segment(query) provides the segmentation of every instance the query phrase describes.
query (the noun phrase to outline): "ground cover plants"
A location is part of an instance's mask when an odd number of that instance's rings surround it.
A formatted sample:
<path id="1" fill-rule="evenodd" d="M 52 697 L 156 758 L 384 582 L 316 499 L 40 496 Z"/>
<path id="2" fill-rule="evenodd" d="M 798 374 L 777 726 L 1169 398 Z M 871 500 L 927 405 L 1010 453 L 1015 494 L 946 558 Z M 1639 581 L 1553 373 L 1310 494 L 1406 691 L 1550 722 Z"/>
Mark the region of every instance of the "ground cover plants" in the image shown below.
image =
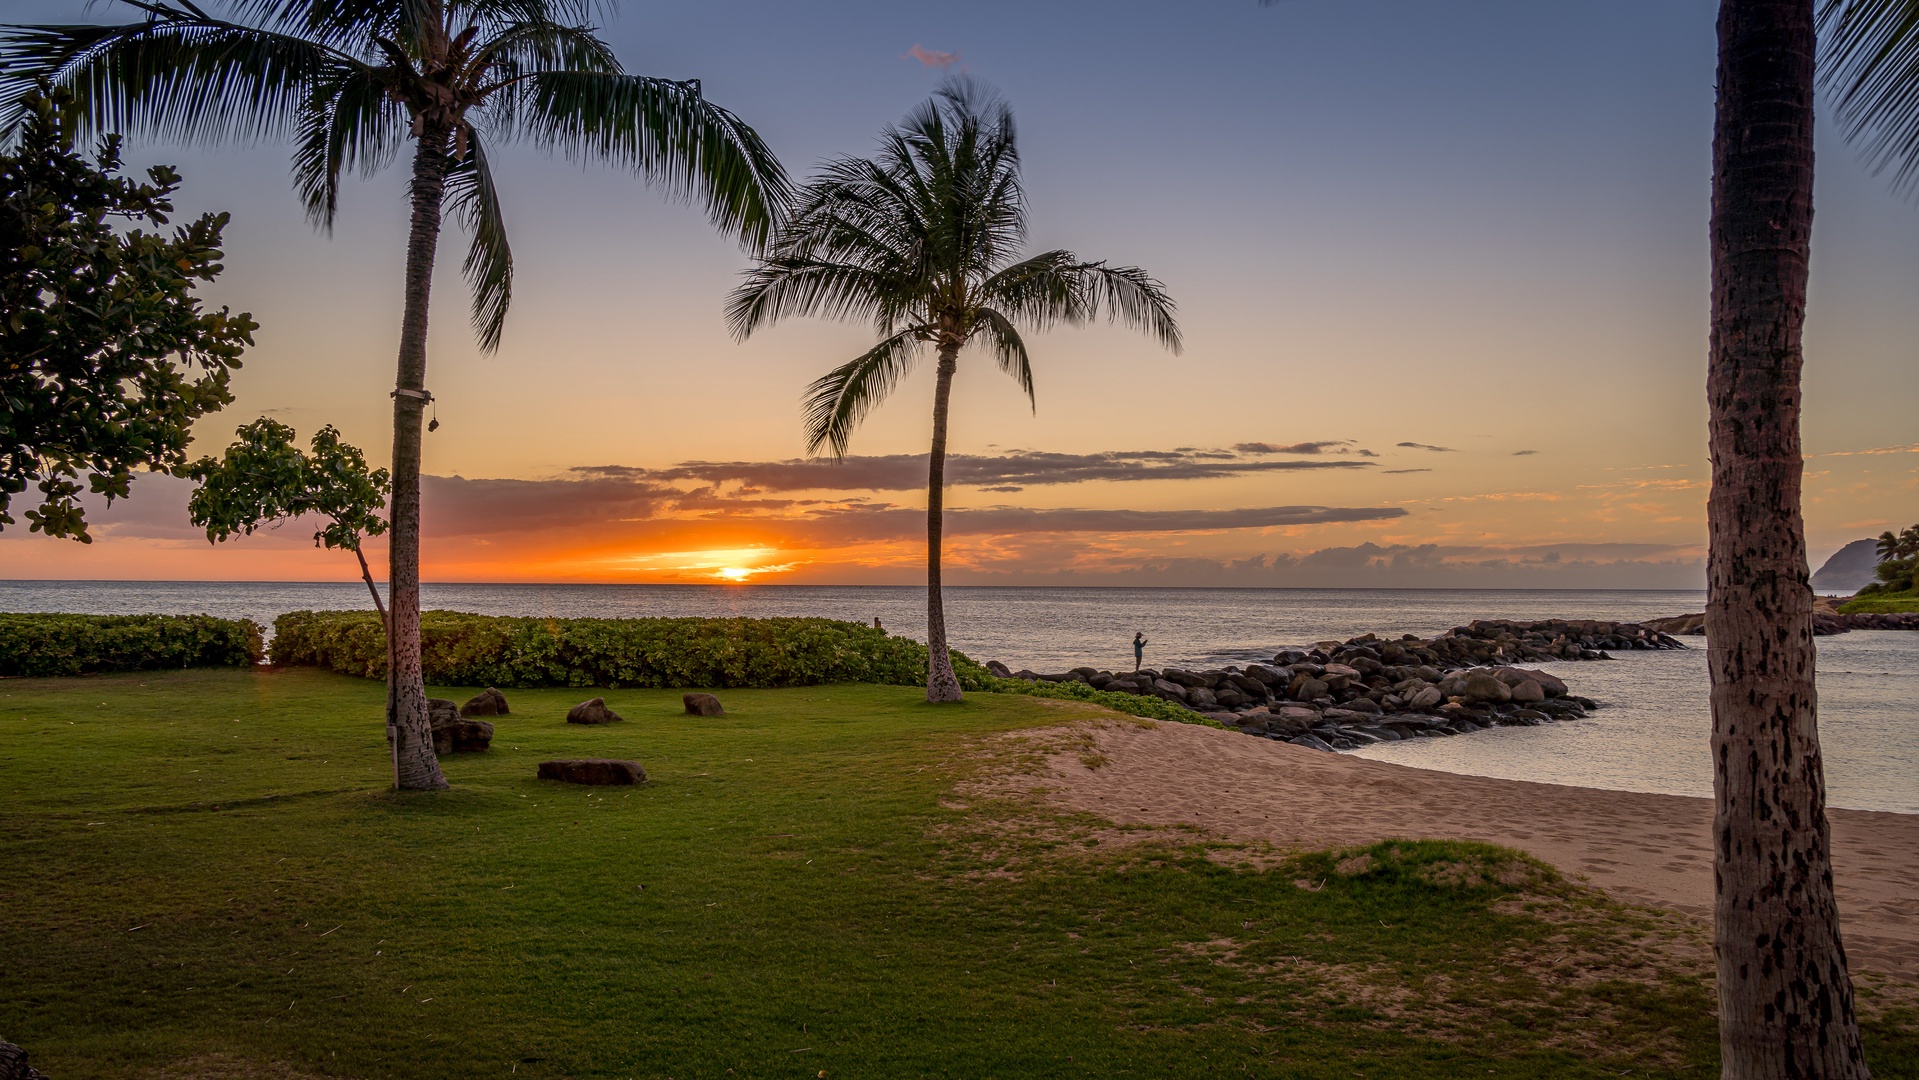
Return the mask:
<path id="1" fill-rule="evenodd" d="M 725 691 L 726 718 L 684 716 L 676 691 L 607 691 L 624 723 L 585 729 L 562 722 L 578 690 L 516 690 L 489 752 L 445 759 L 453 791 L 426 795 L 388 792 L 380 684 L 309 669 L 173 672 L 0 682 L 0 866 L 0 1035 L 26 1046 L 49 1075 L 363 1077 L 1086 1076 L 1707 1076 L 1718 1067 L 1706 970 L 1644 970 L 1647 925 L 1509 854 L 1469 845 L 1408 844 L 1292 859 L 1221 847 L 1186 834 L 1120 829 L 1126 842 L 1086 843 L 1086 823 L 965 791 L 981 772 L 1005 766 L 995 734 L 1097 715 L 1090 705 L 987 693 L 935 708 L 913 687 L 845 686 Z M 580 789 L 534 780 L 536 762 L 559 755 L 637 757 L 653 779 L 638 789 Z M 1919 1076 L 1919 1045 L 1895 1015 L 1868 1028 L 1875 1076 Z M 1573 942 L 1580 978 L 1559 978 L 1560 941 Z"/>

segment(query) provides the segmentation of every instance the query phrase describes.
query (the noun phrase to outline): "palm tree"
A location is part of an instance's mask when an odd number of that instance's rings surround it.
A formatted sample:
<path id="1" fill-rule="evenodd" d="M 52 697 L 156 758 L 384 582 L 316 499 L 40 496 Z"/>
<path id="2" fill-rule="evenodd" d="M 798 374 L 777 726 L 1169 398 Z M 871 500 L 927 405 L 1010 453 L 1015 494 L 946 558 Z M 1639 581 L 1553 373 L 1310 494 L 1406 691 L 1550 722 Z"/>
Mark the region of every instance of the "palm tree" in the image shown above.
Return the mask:
<path id="1" fill-rule="evenodd" d="M 701 200 L 714 224 L 756 246 L 769 235 L 788 190 L 782 170 L 757 135 L 733 114 L 704 100 L 697 80 L 682 82 L 627 74 L 587 21 L 595 0 L 225 0 L 231 19 L 216 18 L 191 0 L 119 0 L 145 15 L 127 25 L 0 26 L 0 108 L 10 111 L 41 80 L 72 89 L 82 127 L 209 143 L 291 135 L 296 186 L 315 225 L 330 228 L 343 172 L 373 173 L 390 162 L 410 137 L 414 142 L 401 335 L 395 391 L 389 587 L 394 660 L 389 666 L 388 722 L 393 728 L 397 788 L 444 789 L 427 726 L 419 644 L 419 491 L 430 286 L 443 211 L 451 209 L 472 235 L 463 270 L 472 288 L 472 320 L 484 349 L 497 348 L 510 299 L 513 265 L 487 151 L 496 138 L 516 137 L 574 159 L 596 159 L 627 167 L 675 193 Z"/>
<path id="2" fill-rule="evenodd" d="M 1904 545 L 1902 536 L 1887 529 L 1878 537 L 1875 544 L 1875 551 L 1879 561 L 1884 562 L 1901 557 L 1904 553 L 1902 549 Z"/>
<path id="3" fill-rule="evenodd" d="M 1823 771 L 1817 731 L 1812 602 L 1801 512 L 1800 374 L 1812 214 L 1815 0 L 1722 0 L 1718 21 L 1719 52 L 1710 234 L 1712 277 L 1708 389 L 1712 484 L 1709 505 L 1708 605 L 1715 792 L 1715 946 L 1723 1075 L 1727 1077 L 1867 1077 L 1833 891 Z"/>
<path id="4" fill-rule="evenodd" d="M 958 701 L 962 694 L 947 651 L 941 587 L 943 484 L 950 392 L 961 350 L 979 339 L 1033 402 L 1033 375 L 1022 330 L 1082 324 L 1102 314 L 1150 333 L 1175 352 L 1180 344 L 1173 303 L 1159 282 L 1134 267 L 1110 267 L 1057 249 L 1014 261 L 1025 235 L 1026 214 L 1012 114 L 1008 107 L 968 79 L 950 81 L 899 126 L 884 131 L 876 160 L 839 157 L 801 191 L 789 223 L 729 300 L 728 321 L 739 339 L 785 316 L 816 315 L 872 319 L 880 343 L 810 385 L 806 399 L 808 451 L 845 455 L 852 431 L 930 349 L 938 359 L 928 486 L 928 701 Z"/>

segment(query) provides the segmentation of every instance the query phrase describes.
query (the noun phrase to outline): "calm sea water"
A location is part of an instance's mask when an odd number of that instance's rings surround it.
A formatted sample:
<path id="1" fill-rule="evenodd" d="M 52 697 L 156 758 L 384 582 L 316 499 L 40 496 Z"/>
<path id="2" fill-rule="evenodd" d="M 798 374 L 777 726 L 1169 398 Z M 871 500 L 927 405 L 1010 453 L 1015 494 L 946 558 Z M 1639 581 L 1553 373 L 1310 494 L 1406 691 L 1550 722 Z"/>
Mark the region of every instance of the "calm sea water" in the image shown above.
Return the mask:
<path id="1" fill-rule="evenodd" d="M 1087 664 L 1112 668 L 1130 665 L 1133 632 L 1146 633 L 1148 666 L 1220 664 L 1269 657 L 1276 648 L 1367 633 L 1430 635 L 1477 618 L 1584 618 L 1638 620 L 1703 610 L 1704 593 L 1688 591 L 1589 591 L 987 588 L 949 589 L 947 605 L 951 643 L 971 657 L 1046 671 Z M 1579 693 L 1605 705 L 1590 719 L 1547 727 L 1499 729 L 1467 737 L 1382 744 L 1356 753 L 1421 768 L 1594 787 L 1688 795 L 1710 795 L 1706 653 L 1698 648 L 1684 652 L 1629 653 L 1612 662 L 1547 664 Z M 1919 632 L 1859 632 L 1820 640 L 1821 733 L 1831 800 L 1836 806 L 1919 814 Z M 520 585 L 427 585 L 424 606 L 481 613 L 565 617 L 714 616 L 820 616 L 868 622 L 878 617 L 889 630 L 924 639 L 924 589 L 911 587 Z M 278 613 L 305 608 L 371 608 L 364 586 L 354 583 L 0 582 L 0 610 L 114 613 L 199 613 L 255 619 L 268 627 Z"/>

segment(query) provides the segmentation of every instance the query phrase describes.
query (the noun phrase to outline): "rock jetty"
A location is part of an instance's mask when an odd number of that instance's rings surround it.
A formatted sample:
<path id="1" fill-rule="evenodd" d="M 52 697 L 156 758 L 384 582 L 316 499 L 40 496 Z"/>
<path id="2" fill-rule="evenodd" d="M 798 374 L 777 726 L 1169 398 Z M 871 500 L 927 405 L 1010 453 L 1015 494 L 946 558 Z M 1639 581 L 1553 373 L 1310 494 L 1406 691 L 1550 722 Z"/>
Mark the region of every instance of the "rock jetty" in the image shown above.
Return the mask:
<path id="1" fill-rule="evenodd" d="M 1410 634 L 1391 641 L 1373 634 L 1278 652 L 1271 662 L 1203 671 L 1168 668 L 1116 673 L 1083 666 L 1064 673 L 1009 672 L 997 663 L 988 666 L 1011 677 L 1053 682 L 1080 681 L 1096 689 L 1161 697 L 1246 733 L 1324 750 L 1354 749 L 1377 742 L 1471 733 L 1493 726 L 1531 726 L 1583 717 L 1598 704 L 1571 693 L 1564 682 L 1550 674 L 1518 665 L 1560 660 L 1607 660 L 1614 651 L 1684 649 L 1684 643 L 1641 624 L 1583 620 L 1524 622 L 1486 619 L 1426 640 Z"/>
<path id="2" fill-rule="evenodd" d="M 1841 614 L 1827 607 L 1827 611 L 1815 608 L 1813 618 L 1813 632 L 1815 636 L 1830 636 L 1848 633 L 1854 630 L 1919 630 L 1919 613 L 1863 613 Z M 1648 621 L 1645 625 L 1665 633 L 1681 635 L 1703 635 L 1705 615 L 1701 613 Z"/>

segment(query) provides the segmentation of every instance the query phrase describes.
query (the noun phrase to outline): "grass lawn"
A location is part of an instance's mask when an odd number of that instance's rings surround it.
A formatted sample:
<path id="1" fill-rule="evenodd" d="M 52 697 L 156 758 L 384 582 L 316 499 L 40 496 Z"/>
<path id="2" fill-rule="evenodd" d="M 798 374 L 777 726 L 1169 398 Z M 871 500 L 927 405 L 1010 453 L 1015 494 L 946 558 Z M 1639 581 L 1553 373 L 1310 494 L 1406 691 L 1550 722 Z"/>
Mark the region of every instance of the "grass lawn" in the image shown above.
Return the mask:
<path id="1" fill-rule="evenodd" d="M 1441 844 L 1382 845 L 1368 853 L 1279 860 L 1164 833 L 1125 834 L 968 791 L 990 733 L 1059 722 L 1086 707 L 975 693 L 961 707 L 927 707 L 914 689 L 866 686 L 723 692 L 726 719 L 684 717 L 676 692 L 607 691 L 626 722 L 597 729 L 564 724 L 565 710 L 592 691 L 512 691 L 491 752 L 447 759 L 451 793 L 390 795 L 377 683 L 320 673 L 211 670 L 0 683 L 0 1036 L 24 1045 L 50 1076 L 739 1077 L 1285 1076 L 1289 1077 L 1714 1075 L 1719 1067 L 1707 985 L 1697 967 L 1657 962 L 1672 941 L 1659 920 L 1617 908 L 1491 849 Z M 652 776 L 646 787 L 586 789 L 535 780 L 535 763 L 551 756 L 637 757 Z M 1874 1020 L 1868 1047 L 1876 1077 L 1919 1076 L 1911 1013 Z"/>
<path id="2" fill-rule="evenodd" d="M 1842 614 L 1865 613 L 1908 613 L 1919 612 L 1919 592 L 1905 592 L 1877 594 L 1853 599 L 1839 606 L 1837 610 Z"/>

